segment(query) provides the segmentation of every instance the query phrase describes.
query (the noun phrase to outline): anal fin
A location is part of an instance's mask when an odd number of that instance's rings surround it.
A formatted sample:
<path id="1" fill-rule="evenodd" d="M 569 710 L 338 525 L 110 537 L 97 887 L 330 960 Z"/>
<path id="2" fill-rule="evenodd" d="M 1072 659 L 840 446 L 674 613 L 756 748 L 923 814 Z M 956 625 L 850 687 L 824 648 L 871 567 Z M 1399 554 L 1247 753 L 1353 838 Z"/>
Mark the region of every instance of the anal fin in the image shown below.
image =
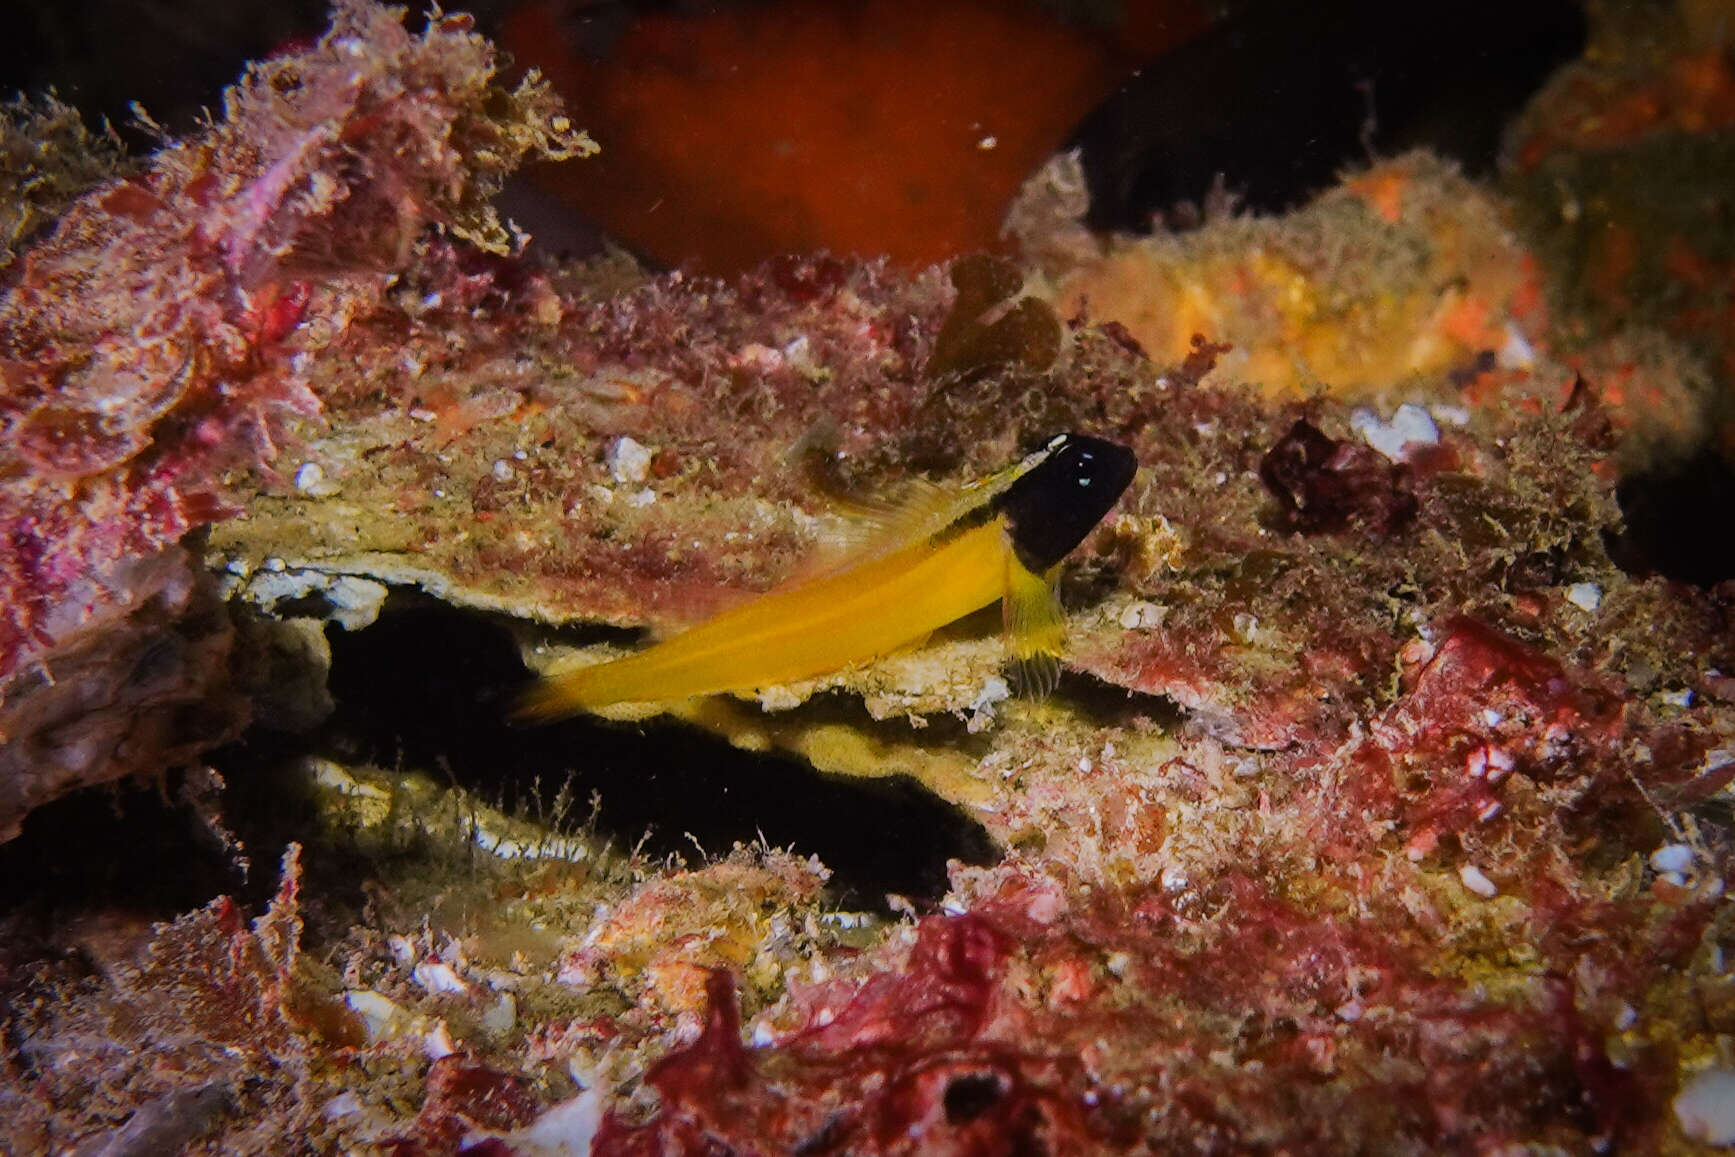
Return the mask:
<path id="1" fill-rule="evenodd" d="M 1004 629 L 1009 653 L 1014 662 L 1015 680 L 1019 691 L 1034 698 L 1046 698 L 1057 685 L 1065 636 L 1064 616 L 1058 597 L 1059 565 L 1040 576 L 1027 569 L 1013 557 L 1007 563 L 1007 581 L 1002 603 Z"/>

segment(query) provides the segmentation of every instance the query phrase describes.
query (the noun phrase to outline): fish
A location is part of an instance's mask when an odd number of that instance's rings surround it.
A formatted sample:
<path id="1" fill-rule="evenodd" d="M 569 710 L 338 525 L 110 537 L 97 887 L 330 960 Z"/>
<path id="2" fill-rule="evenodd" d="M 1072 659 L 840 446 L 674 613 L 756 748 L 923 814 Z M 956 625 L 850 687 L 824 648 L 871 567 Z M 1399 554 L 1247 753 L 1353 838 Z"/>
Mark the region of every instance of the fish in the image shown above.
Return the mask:
<path id="1" fill-rule="evenodd" d="M 918 646 L 934 631 L 999 600 L 1010 653 L 1026 689 L 1045 695 L 1057 679 L 1065 627 L 1056 587 L 1064 561 L 1117 502 L 1137 472 L 1136 456 L 1128 448 L 1093 436 L 1063 432 L 1017 464 L 983 479 L 952 489 L 923 481 L 881 520 L 881 530 L 835 565 L 803 576 L 641 651 L 618 659 L 550 672 L 521 698 L 517 714 L 521 719 L 544 720 L 623 705 L 674 702 L 702 696 L 751 691 L 817 677 Z"/>

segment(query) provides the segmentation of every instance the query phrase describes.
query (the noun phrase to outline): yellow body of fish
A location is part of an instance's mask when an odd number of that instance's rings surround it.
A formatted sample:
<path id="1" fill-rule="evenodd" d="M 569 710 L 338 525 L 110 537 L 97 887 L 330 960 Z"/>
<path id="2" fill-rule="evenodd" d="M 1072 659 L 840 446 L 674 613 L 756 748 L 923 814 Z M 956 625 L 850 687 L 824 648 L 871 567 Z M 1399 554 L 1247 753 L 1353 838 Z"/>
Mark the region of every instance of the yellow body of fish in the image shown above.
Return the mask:
<path id="1" fill-rule="evenodd" d="M 1046 539 L 1047 554 L 1021 549 L 1019 523 L 1028 502 L 998 506 L 1027 479 L 1050 463 L 1071 434 L 1062 436 L 1015 468 L 952 494 L 927 487 L 918 513 L 899 515 L 900 535 L 884 540 L 859 563 L 780 588 L 641 652 L 613 661 L 557 672 L 541 681 L 524 700 L 520 713 L 544 718 L 627 703 L 664 702 L 723 692 L 745 691 L 811 678 L 904 649 L 947 624 L 1002 599 L 1013 657 L 1039 667 L 1038 681 L 1050 681 L 1064 634 L 1054 587 L 1060 567 Z M 1062 550 L 1068 552 L 1118 496 L 1132 472 L 1129 452 L 1084 438 L 1126 456 L 1099 489 L 1113 485 L 1112 496 L 1092 495 L 1089 522 Z M 1071 473 L 1066 479 L 1088 488 Z"/>

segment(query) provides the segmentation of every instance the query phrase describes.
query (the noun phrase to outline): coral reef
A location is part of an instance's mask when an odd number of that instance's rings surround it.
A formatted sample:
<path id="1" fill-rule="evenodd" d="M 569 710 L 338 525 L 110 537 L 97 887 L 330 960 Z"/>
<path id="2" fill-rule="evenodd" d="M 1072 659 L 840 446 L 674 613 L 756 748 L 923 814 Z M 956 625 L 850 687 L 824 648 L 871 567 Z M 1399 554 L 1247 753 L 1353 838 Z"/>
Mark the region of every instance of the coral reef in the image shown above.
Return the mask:
<path id="1" fill-rule="evenodd" d="M 360 315 L 376 307 L 428 228 L 504 253 L 510 240 L 487 201 L 505 173 L 529 152 L 565 156 L 591 147 L 561 116 L 533 77 L 513 92 L 492 81 L 491 49 L 461 17 L 444 18 L 414 37 L 387 10 L 352 3 L 314 49 L 256 66 L 230 94 L 224 119 L 198 137 L 164 149 L 136 173 L 85 196 L 17 263 L 0 304 L 0 346 L 6 385 L 0 405 L 0 523 L 8 548 L 0 567 L 0 730 L 12 748 L 30 740 L 46 767 L 33 786 L 26 767 L 11 768 L 0 831 L 12 831 L 24 810 L 72 782 L 95 782 L 172 763 L 175 750 L 128 752 L 122 767 L 99 758 L 60 714 L 51 739 L 30 735 L 35 688 L 53 684 L 56 658 L 93 640 L 144 632 L 157 605 L 183 602 L 197 561 L 177 544 L 192 530 L 236 513 L 246 489 L 227 476 L 273 462 L 289 415 L 315 416 L 320 410 L 300 367 Z M 130 714 L 136 701 L 95 663 L 79 663 L 92 677 L 67 690 L 93 719 L 107 702 Z"/>
<path id="2" fill-rule="evenodd" d="M 1731 1129 L 1714 1102 L 1735 1075 L 1731 798 L 1735 775 L 1735 590 L 1620 568 L 1622 457 L 1649 435 L 1632 381 L 1691 394 L 1694 359 L 1666 336 L 1566 332 L 1510 202 L 1421 153 L 1378 164 L 1284 218 L 1214 220 L 1187 237 L 1094 240 L 1080 230 L 1077 174 L 1060 158 L 1019 203 L 1019 260 L 974 256 L 914 274 L 862 259 L 787 257 L 723 282 L 609 259 L 568 267 L 526 262 L 484 207 L 503 170 L 525 155 L 586 147 L 540 89 L 495 86 L 488 47 L 454 16 L 411 35 L 391 12 L 354 0 L 319 45 L 256 67 L 219 123 L 80 198 L 6 273 L 0 511 L 7 523 L 3 818 L 32 826 L 70 786 L 217 759 L 231 785 L 199 817 L 230 857 L 294 842 L 258 919 L 226 897 L 146 931 L 124 911 L 94 914 L 103 935 L 0 916 L 0 1107 L 28 1149 L 81 1152 L 385 1152 L 395 1154 L 1701 1152 Z M 1066 571 L 1067 668 L 1048 699 L 1012 696 L 992 615 L 964 622 L 916 650 L 799 685 L 643 713 L 605 733 L 626 743 L 672 727 L 798 756 L 824 775 L 913 777 L 982 827 L 996 856 L 950 869 L 948 892 L 844 910 L 800 846 L 660 863 L 571 818 L 574 801 L 524 784 L 470 784 L 428 743 L 368 759 L 324 699 L 394 672 L 341 673 L 346 640 L 387 628 L 413 585 L 535 667 L 575 650 L 603 656 L 797 574 L 857 505 L 912 483 L 976 479 L 1064 428 L 1134 448 L 1141 473 Z M 505 708 L 466 634 L 446 630 L 427 650 L 481 719 Z M 592 784 L 627 775 L 598 741 L 565 756 Z M 514 735 L 495 717 L 480 761 L 506 765 Z M 215 755 L 250 710 L 264 724 Z"/>

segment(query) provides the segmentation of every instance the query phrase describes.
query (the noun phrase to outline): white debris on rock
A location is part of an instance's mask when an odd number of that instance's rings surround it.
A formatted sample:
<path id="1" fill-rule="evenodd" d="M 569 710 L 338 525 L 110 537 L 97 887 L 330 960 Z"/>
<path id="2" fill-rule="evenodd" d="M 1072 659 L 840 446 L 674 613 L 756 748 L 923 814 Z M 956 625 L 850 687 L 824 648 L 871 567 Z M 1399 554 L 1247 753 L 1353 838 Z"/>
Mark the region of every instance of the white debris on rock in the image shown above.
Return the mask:
<path id="1" fill-rule="evenodd" d="M 1466 864 L 1459 869 L 1459 877 L 1464 886 L 1470 891 L 1483 898 L 1492 898 L 1498 894 L 1498 888 L 1476 865 Z"/>
<path id="2" fill-rule="evenodd" d="M 1565 593 L 1566 601 L 1587 612 L 1594 612 L 1600 605 L 1602 598 L 1601 588 L 1597 584 L 1586 582 L 1570 584 Z"/>
<path id="3" fill-rule="evenodd" d="M 433 960 L 420 962 L 414 968 L 412 973 L 414 980 L 429 992 L 457 995 L 469 995 L 470 985 L 461 978 L 451 966 L 442 961 Z"/>
<path id="4" fill-rule="evenodd" d="M 988 676 L 969 705 L 966 726 L 968 733 L 976 734 L 990 727 L 996 718 L 995 706 L 1011 698 L 1012 692 L 1006 680 L 998 676 Z"/>
<path id="5" fill-rule="evenodd" d="M 290 570 L 280 559 L 268 559 L 239 592 L 248 600 L 268 610 L 280 602 L 302 599 L 317 594 L 323 597 L 329 609 L 325 617 L 349 631 L 361 630 L 375 621 L 388 593 L 387 587 L 382 583 L 352 575 L 332 574 L 316 570 Z"/>
<path id="6" fill-rule="evenodd" d="M 1410 445 L 1434 445 L 1440 442 L 1440 433 L 1433 417 L 1426 408 L 1410 403 L 1400 405 L 1389 421 L 1383 420 L 1372 409 L 1360 408 L 1351 414 L 1351 424 L 1367 444 L 1393 462 L 1406 462 Z"/>
<path id="7" fill-rule="evenodd" d="M 1657 873 L 1685 873 L 1691 871 L 1694 861 L 1694 851 L 1686 844 L 1675 843 L 1664 845 L 1656 849 L 1649 858 L 1650 865 Z"/>
<path id="8" fill-rule="evenodd" d="M 606 1098 L 603 1086 L 594 1085 L 575 1096 L 548 1109 L 523 1129 L 497 1136 L 508 1143 L 511 1152 L 526 1157 L 587 1157 L 603 1121 Z"/>
<path id="9" fill-rule="evenodd" d="M 1735 1146 L 1735 1072 L 1727 1069 L 1708 1069 L 1697 1074 L 1685 1084 L 1674 1100 L 1673 1107 L 1682 1131 L 1688 1138 L 1714 1145 Z"/>
<path id="10" fill-rule="evenodd" d="M 1132 603 L 1123 609 L 1119 617 L 1119 622 L 1123 629 L 1132 630 L 1154 630 L 1161 627 L 1168 614 L 1168 607 L 1148 602 L 1141 601 Z"/>
<path id="11" fill-rule="evenodd" d="M 353 990 L 345 993 L 344 1002 L 359 1020 L 368 1044 L 375 1044 L 400 1036 L 409 1026 L 413 1019 L 404 1009 L 382 994 L 372 990 Z"/>
<path id="12" fill-rule="evenodd" d="M 612 443 L 606 452 L 606 463 L 614 480 L 621 484 L 632 484 L 643 483 L 648 476 L 653 455 L 653 451 L 629 436 L 622 436 Z"/>

